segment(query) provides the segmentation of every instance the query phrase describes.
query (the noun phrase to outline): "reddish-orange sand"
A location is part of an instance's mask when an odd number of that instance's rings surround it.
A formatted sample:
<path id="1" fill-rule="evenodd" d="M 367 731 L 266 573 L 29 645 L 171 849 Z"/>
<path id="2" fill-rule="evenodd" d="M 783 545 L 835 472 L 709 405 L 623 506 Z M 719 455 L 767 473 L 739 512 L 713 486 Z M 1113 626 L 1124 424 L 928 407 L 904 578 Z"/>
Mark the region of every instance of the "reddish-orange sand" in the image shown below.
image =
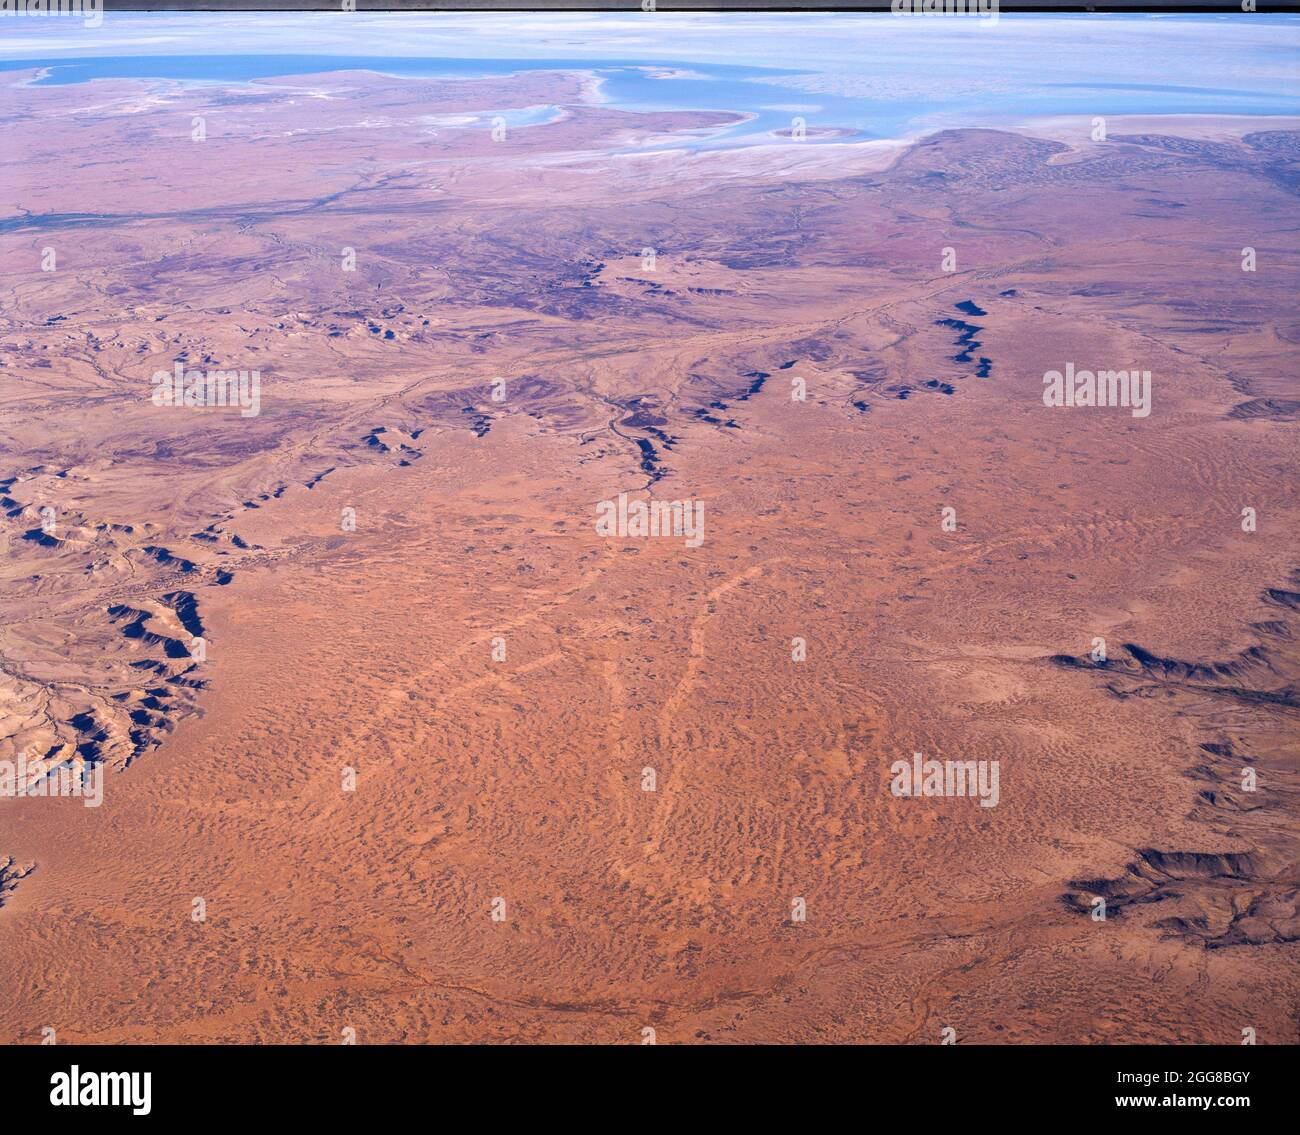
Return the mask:
<path id="1" fill-rule="evenodd" d="M 546 73 L 452 83 L 338 74 L 226 87 L 115 80 L 37 89 L 7 75 L 0 225 L 0 759 L 103 776 L 101 806 L 71 797 L 0 798 L 0 1041 L 126 1042 L 374 1042 L 921 1042 L 1144 1042 L 1297 1041 L 1298 643 L 1297 132 L 1244 126 L 1212 138 L 1154 121 L 1095 146 L 1033 130 L 943 132 L 908 147 L 783 142 L 741 152 L 634 153 L 637 141 L 716 125 L 721 116 L 586 110 L 494 140 L 456 115 L 573 100 L 582 78 Z M 1066 368 L 1150 372 L 1150 409 L 1043 405 L 1043 377 Z M 182 368 L 258 371 L 257 407 L 154 405 L 152 376 Z M 922 759 L 998 763 L 997 800 L 893 794 L 894 765 Z M 601 534 L 596 506 L 619 496 L 702 507 L 702 538 Z"/>

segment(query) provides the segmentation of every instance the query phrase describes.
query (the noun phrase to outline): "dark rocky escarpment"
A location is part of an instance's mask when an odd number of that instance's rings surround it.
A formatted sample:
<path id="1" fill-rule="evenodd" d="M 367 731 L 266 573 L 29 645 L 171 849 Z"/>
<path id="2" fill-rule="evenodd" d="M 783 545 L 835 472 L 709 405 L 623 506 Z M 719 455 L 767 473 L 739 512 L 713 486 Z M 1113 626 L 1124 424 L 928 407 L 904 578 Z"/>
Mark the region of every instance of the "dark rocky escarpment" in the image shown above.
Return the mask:
<path id="1" fill-rule="evenodd" d="M 1189 818 L 1205 827 L 1204 841 L 1197 847 L 1153 846 L 1134 848 L 1135 857 L 1118 876 L 1074 879 L 1061 899 L 1071 910 L 1091 914 L 1097 899 L 1104 899 L 1107 919 L 1158 903 L 1154 928 L 1212 950 L 1300 941 L 1300 834 L 1294 825 L 1294 809 L 1300 798 L 1300 776 L 1293 747 L 1254 753 L 1238 739 L 1260 731 L 1242 726 L 1233 737 L 1201 741 L 1186 775 L 1197 788 Z M 1285 611 L 1284 617 L 1247 624 L 1270 642 L 1250 645 L 1228 660 L 1188 660 L 1165 657 L 1130 642 L 1123 647 L 1127 657 L 1102 661 L 1056 654 L 1048 661 L 1063 668 L 1107 676 L 1111 693 L 1121 697 L 1139 696 L 1154 686 L 1174 693 L 1179 716 L 1203 720 L 1206 729 L 1224 730 L 1224 722 L 1264 717 L 1294 734 L 1300 695 L 1292 613 L 1300 611 L 1300 593 L 1287 588 L 1264 588 L 1261 603 Z M 1226 696 L 1240 709 L 1227 719 L 1213 706 Z"/>

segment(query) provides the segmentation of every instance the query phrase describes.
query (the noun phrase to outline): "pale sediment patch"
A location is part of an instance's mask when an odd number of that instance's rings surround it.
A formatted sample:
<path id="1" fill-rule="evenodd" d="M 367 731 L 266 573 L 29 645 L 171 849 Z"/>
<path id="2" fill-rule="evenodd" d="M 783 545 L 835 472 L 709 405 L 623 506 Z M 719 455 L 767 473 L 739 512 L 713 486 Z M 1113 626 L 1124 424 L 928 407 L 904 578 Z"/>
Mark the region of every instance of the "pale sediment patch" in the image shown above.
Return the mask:
<path id="1" fill-rule="evenodd" d="M 1155 115 L 1119 115 L 1105 116 L 1106 137 L 1133 134 L 1161 134 L 1214 141 L 1235 141 L 1248 134 L 1268 130 L 1300 130 L 1300 116 L 1272 115 L 1159 114 Z M 998 128 L 1078 146 L 1093 145 L 1094 116 L 1074 115 L 1034 118 L 1001 124 Z"/>
<path id="2" fill-rule="evenodd" d="M 790 141 L 722 149 L 698 150 L 685 146 L 679 149 L 602 154 L 600 161 L 608 166 L 645 170 L 653 167 L 654 177 L 683 183 L 700 177 L 711 181 L 721 178 L 779 177 L 784 180 L 812 180 L 835 179 L 857 173 L 883 171 L 914 143 L 906 140 L 874 140 L 854 143 L 802 143 Z"/>

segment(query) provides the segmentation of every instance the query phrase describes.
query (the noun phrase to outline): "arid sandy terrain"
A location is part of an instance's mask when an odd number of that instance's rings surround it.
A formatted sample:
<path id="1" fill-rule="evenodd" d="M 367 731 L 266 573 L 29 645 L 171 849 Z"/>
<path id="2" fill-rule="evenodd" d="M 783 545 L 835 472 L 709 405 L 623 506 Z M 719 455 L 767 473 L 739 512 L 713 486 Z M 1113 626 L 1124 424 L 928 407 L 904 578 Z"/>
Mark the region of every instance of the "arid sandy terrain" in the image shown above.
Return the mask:
<path id="1" fill-rule="evenodd" d="M 1297 491 L 1300 130 L 1293 124 L 1146 122 L 1095 143 L 1078 126 L 939 131 L 912 145 L 798 143 L 645 153 L 639 143 L 716 128 L 719 114 L 631 113 L 582 102 L 584 75 L 541 71 L 497 79 L 423 81 L 352 72 L 203 86 L 132 79 L 36 88 L 11 71 L 0 86 L 0 572 L 0 759 L 103 776 L 102 798 L 0 798 L 0 1041 L 193 1042 L 518 1042 L 771 1042 L 1075 1042 L 1296 1043 L 1300 1003 Z M 1044 405 L 1044 374 L 1067 368 L 1150 372 L 1150 409 Z M 155 405 L 153 375 L 181 367 L 259 372 L 257 406 Z M 894 794 L 893 765 L 923 759 L 998 763 L 998 799 Z M 702 504 L 703 538 L 601 534 L 597 505 L 627 498 Z M 563 105 L 561 120 L 492 132 L 493 108 Z"/>

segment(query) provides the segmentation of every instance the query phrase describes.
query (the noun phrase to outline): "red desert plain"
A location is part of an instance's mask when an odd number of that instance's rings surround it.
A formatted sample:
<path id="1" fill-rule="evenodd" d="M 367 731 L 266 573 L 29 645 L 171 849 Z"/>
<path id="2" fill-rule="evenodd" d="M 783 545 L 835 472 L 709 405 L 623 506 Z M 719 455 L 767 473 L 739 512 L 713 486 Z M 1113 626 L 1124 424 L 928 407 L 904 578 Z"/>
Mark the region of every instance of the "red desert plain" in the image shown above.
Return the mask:
<path id="1" fill-rule="evenodd" d="M 0 89 L 0 572 L 0 1040 L 7 1042 L 527 1042 L 1296 1043 L 1300 985 L 1298 420 L 1300 122 L 1236 117 L 1112 118 L 1096 140 L 1088 117 L 936 130 L 902 142 L 857 142 L 796 125 L 749 146 L 698 146 L 732 111 L 630 110 L 599 101 L 580 69 L 421 79 L 350 69 L 199 84 L 126 76 L 47 86 L 38 67 L 5 71 Z M 540 105 L 561 113 L 520 126 L 496 111 Z"/>

